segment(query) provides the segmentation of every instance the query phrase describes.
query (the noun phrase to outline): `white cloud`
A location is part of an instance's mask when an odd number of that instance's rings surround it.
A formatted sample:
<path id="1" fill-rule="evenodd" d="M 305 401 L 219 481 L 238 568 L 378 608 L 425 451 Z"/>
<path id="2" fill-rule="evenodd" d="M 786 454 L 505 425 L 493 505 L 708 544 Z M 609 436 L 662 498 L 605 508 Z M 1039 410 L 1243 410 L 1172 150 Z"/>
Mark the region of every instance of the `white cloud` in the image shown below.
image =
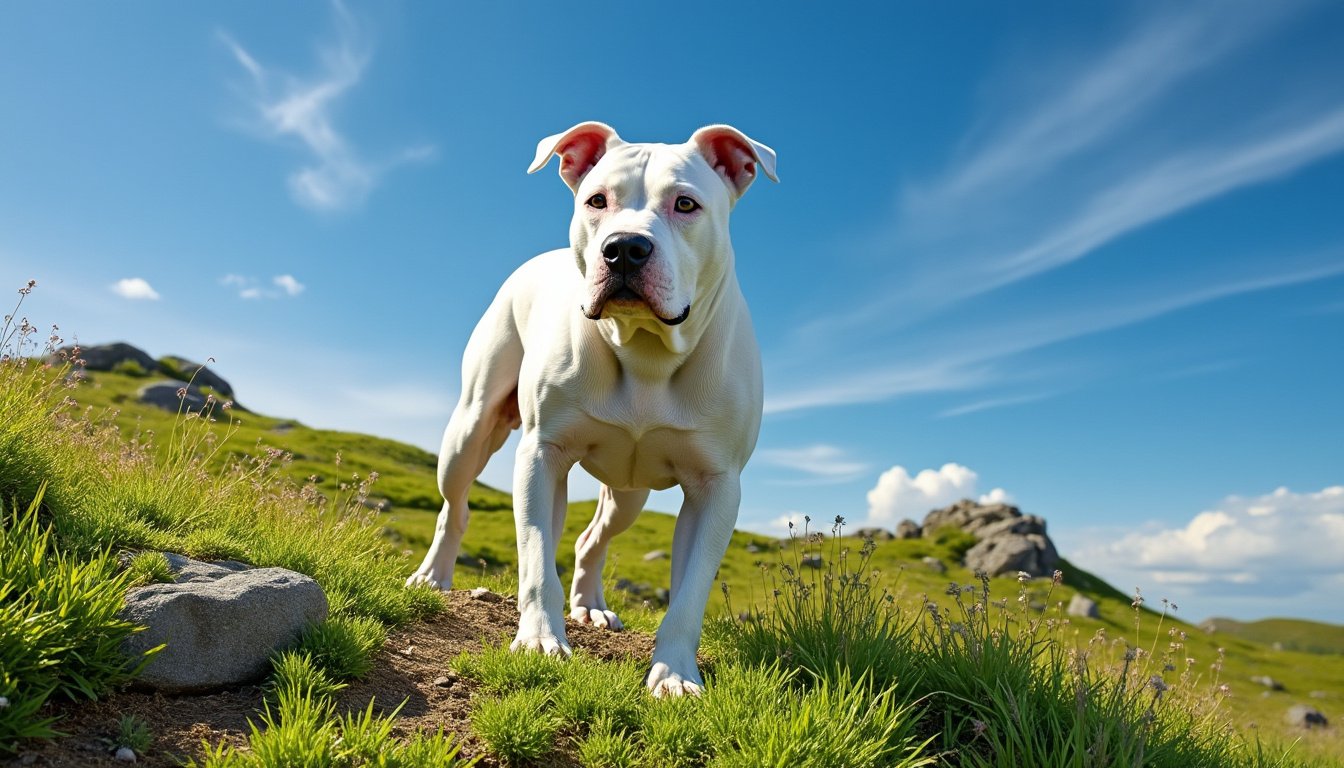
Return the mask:
<path id="1" fill-rule="evenodd" d="M 123 298 L 131 300 L 160 300 L 160 295 L 145 279 L 138 277 L 120 279 L 110 287 L 112 291 Z"/>
<path id="2" fill-rule="evenodd" d="M 385 173 L 402 164 L 427 160 L 435 155 L 433 146 L 417 146 L 395 152 L 388 161 L 366 160 L 333 123 L 334 105 L 361 81 L 370 59 L 369 46 L 362 39 L 356 21 L 340 2 L 333 3 L 337 33 L 336 40 L 319 51 L 321 73 L 309 80 L 264 66 L 226 32 L 218 35 L 251 79 L 253 118 L 268 136 L 279 140 L 297 139 L 312 157 L 314 162 L 291 173 L 288 182 L 292 196 L 301 205 L 320 212 L 340 211 L 360 205 Z"/>
<path id="3" fill-rule="evenodd" d="M 273 277 L 273 283 L 283 289 L 286 294 L 290 296 L 297 296 L 305 290 L 305 286 L 297 281 L 292 275 L 285 274 Z"/>
<path id="4" fill-rule="evenodd" d="M 807 478 L 787 481 L 791 484 L 832 483 L 843 482 L 857 478 L 868 470 L 870 464 L 849 458 L 843 450 L 835 446 L 824 444 L 817 444 L 798 448 L 760 449 L 754 454 L 757 459 L 773 465 L 805 474 Z"/>
<path id="5" fill-rule="evenodd" d="M 771 532 L 782 536 L 787 536 L 791 530 L 795 536 L 802 537 L 805 530 L 809 533 L 818 531 L 816 527 L 811 525 L 804 513 L 796 511 L 790 511 L 773 519 L 769 525 Z"/>
<path id="6" fill-rule="evenodd" d="M 866 494 L 869 508 L 868 523 L 890 527 L 903 519 L 921 520 L 931 510 L 949 505 L 964 498 L 976 498 L 978 481 L 978 474 L 967 467 L 954 463 L 947 463 L 937 470 L 925 469 L 911 476 L 904 466 L 896 465 L 882 474 L 874 488 Z M 981 503 L 1009 502 L 1012 498 L 1001 488 L 995 488 L 978 498 Z"/>
<path id="7" fill-rule="evenodd" d="M 246 300 L 275 299 L 299 296 L 307 287 L 291 275 L 287 274 L 275 276 L 271 279 L 271 285 L 275 286 L 278 290 L 263 287 L 258 279 L 254 277 L 230 273 L 223 276 L 219 281 L 221 285 L 237 290 L 239 297 Z"/>
<path id="8" fill-rule="evenodd" d="M 1126 588 L 1130 585 L 1156 584 L 1187 603 L 1195 600 L 1195 610 L 1235 613 L 1276 612 L 1281 614 L 1322 615 L 1320 600 L 1338 600 L 1329 584 L 1344 582 L 1344 486 L 1336 485 L 1314 492 L 1297 493 L 1283 487 L 1259 497 L 1229 496 L 1214 509 L 1201 511 L 1179 527 L 1152 523 L 1119 536 L 1110 531 L 1095 531 L 1086 537 L 1075 561 Z"/>

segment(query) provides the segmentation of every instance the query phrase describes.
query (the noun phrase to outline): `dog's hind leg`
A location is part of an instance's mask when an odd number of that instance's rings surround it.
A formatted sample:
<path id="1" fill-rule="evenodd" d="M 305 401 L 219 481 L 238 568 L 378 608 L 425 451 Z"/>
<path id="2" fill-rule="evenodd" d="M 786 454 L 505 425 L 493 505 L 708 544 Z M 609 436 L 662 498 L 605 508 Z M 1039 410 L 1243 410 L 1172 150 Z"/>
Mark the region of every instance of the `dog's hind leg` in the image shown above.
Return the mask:
<path id="1" fill-rule="evenodd" d="M 600 490 L 597 508 L 590 524 L 578 538 L 575 545 L 576 559 L 570 599 L 570 617 L 576 621 L 618 630 L 624 627 L 616 614 L 608 609 L 604 596 L 601 578 L 609 543 L 614 536 L 629 528 L 643 508 L 649 494 L 649 490 L 629 491 L 614 491 L 604 484 Z"/>
<path id="2" fill-rule="evenodd" d="M 456 560 L 469 519 L 468 494 L 472 484 L 490 458 L 520 424 L 517 396 L 518 374 L 523 354 L 523 347 L 515 326 L 508 298 L 502 292 L 475 329 L 464 353 L 463 392 L 445 431 L 438 463 L 439 487 L 445 501 L 437 520 L 433 540 L 422 564 L 407 580 L 407 585 L 426 584 L 446 590 L 451 588 Z"/>

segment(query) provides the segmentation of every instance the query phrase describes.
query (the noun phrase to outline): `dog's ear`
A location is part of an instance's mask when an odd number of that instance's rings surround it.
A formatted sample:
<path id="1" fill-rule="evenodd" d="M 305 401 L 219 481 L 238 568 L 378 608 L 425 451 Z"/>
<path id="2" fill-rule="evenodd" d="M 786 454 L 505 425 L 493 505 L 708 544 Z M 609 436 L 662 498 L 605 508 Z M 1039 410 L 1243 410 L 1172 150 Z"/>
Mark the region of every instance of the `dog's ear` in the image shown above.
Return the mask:
<path id="1" fill-rule="evenodd" d="M 710 125 L 697 130 L 691 138 L 691 143 L 695 144 L 710 166 L 718 172 L 734 193 L 735 197 L 740 197 L 755 179 L 758 165 L 768 178 L 777 182 L 776 167 L 776 154 L 770 147 L 755 141 L 733 127 L 725 125 Z"/>
<path id="2" fill-rule="evenodd" d="M 583 178 L 596 164 L 606 152 L 609 145 L 622 141 L 612 127 L 600 122 L 591 121 L 578 124 L 564 132 L 546 137 L 538 143 L 537 151 L 528 173 L 536 172 L 545 166 L 552 155 L 561 155 L 560 176 L 571 189 L 576 191 Z"/>

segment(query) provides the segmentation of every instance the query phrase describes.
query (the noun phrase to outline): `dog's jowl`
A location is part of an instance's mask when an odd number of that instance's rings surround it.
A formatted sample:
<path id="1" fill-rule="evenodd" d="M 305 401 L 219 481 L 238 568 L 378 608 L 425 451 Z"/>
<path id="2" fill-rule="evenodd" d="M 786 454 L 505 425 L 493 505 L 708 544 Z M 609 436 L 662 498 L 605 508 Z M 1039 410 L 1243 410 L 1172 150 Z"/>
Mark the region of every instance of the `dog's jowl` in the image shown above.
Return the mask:
<path id="1" fill-rule="evenodd" d="M 708 594 L 738 516 L 741 473 L 756 443 L 762 407 L 761 366 L 751 320 L 737 280 L 729 231 L 730 212 L 760 171 L 775 180 L 775 152 L 728 125 L 702 127 L 683 145 L 626 143 L 607 125 L 591 121 L 540 141 L 530 172 L 560 156 L 560 175 L 575 194 L 569 246 L 526 261 L 505 283 L 471 335 L 464 354 L 462 394 L 443 437 L 438 480 L 445 499 L 429 553 L 409 582 L 449 588 L 460 543 L 468 525 L 468 488 L 511 431 L 522 427 L 513 482 L 519 564 L 519 629 L 511 648 L 567 655 L 563 588 L 555 569 L 555 551 L 566 513 L 568 472 L 576 462 L 602 483 L 596 515 L 577 541 L 569 613 L 574 620 L 618 630 L 622 624 L 605 603 L 601 575 L 608 545 L 641 511 L 650 490 L 681 486 L 685 497 L 675 527 L 668 612 L 657 633 L 648 686 L 656 696 L 698 693 L 703 683 L 695 661 Z"/>

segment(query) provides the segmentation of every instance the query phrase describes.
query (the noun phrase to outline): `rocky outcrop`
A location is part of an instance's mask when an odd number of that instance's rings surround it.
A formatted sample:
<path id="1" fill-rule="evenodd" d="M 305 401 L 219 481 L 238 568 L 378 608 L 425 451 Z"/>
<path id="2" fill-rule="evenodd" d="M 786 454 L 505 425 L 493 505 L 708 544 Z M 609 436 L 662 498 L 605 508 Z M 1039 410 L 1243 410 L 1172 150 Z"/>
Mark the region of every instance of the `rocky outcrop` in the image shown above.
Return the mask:
<path id="1" fill-rule="evenodd" d="M 196 388 L 207 388 L 216 395 L 216 399 L 233 400 L 234 394 L 231 385 L 224 379 L 204 364 L 195 362 L 178 356 L 170 355 L 161 359 L 158 363 L 159 369 L 164 373 L 183 382 L 189 382 Z"/>
<path id="2" fill-rule="evenodd" d="M 143 386 L 137 393 L 138 402 L 174 412 L 200 412 L 207 407 L 207 395 L 195 387 L 190 387 L 178 381 L 161 381 Z"/>
<path id="3" fill-rule="evenodd" d="M 876 541 L 882 541 L 894 539 L 895 535 L 886 529 L 873 527 L 867 527 L 856 530 L 854 535 L 861 539 L 870 539 Z"/>
<path id="4" fill-rule="evenodd" d="M 84 369 L 95 371 L 110 371 L 127 369 L 136 370 L 143 375 L 155 372 L 158 368 L 158 362 L 146 352 L 132 345 L 122 342 L 79 348 L 79 359 L 84 360 Z M 74 347 L 64 347 L 53 356 L 53 362 L 65 360 L 74 353 Z"/>
<path id="5" fill-rule="evenodd" d="M 169 553 L 168 558 L 176 579 L 173 583 L 155 584 L 128 591 L 122 617 L 147 628 L 129 637 L 121 649 L 130 658 L 138 658 L 155 646 L 164 645 L 137 677 L 137 684 L 168 693 L 205 691 L 255 682 L 268 672 L 272 654 L 294 643 L 306 628 L 325 619 L 329 608 L 323 590 L 312 578 L 283 568 L 250 568 L 237 562 L 205 563 Z"/>
<path id="6" fill-rule="evenodd" d="M 1017 507 L 1003 503 L 981 504 L 969 499 L 964 499 L 948 507 L 932 511 L 926 517 L 921 528 L 923 537 L 933 538 L 944 528 L 953 527 L 976 536 L 977 542 L 965 555 L 965 566 L 973 571 L 983 571 L 992 576 L 1008 575 L 1024 572 L 1033 577 L 1051 576 L 1059 561 L 1058 552 L 1046 533 L 1045 519 L 1032 515 L 1024 515 Z"/>
<path id="7" fill-rule="evenodd" d="M 899 539 L 916 539 L 921 537 L 923 530 L 920 525 L 909 519 L 904 519 L 897 524 L 895 531 L 895 537 Z"/>

